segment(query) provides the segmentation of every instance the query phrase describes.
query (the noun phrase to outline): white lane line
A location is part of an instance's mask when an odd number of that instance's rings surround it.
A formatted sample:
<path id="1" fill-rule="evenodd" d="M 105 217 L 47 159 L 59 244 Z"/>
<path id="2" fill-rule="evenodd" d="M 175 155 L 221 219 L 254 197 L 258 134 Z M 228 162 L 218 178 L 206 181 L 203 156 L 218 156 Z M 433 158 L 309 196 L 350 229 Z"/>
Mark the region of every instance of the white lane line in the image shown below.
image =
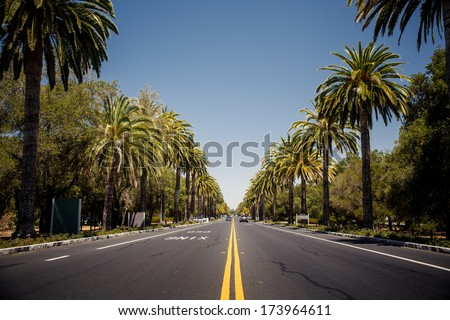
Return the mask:
<path id="1" fill-rule="evenodd" d="M 177 230 L 165 233 L 147 237 L 134 240 L 128 241 L 106 246 L 97 248 L 96 250 L 102 250 L 118 246 L 134 243 L 143 241 L 154 238 L 158 237 L 163 236 L 174 233 L 181 232 L 188 230 L 194 229 L 205 225 L 199 225 L 201 226 L 197 226 L 180 230 Z"/>
<path id="2" fill-rule="evenodd" d="M 70 255 L 65 255 L 63 256 L 57 257 L 49 259 L 44 260 L 45 262 L 49 262 L 62 259 L 70 257 Z"/>
<path id="3" fill-rule="evenodd" d="M 450 268 L 446 268 L 444 267 L 431 264 L 394 255 L 381 252 L 369 249 L 359 247 L 351 245 L 345 243 L 337 242 L 331 240 L 319 238 L 309 235 L 307 235 L 291 231 L 279 229 L 258 224 L 258 225 L 275 230 L 292 234 L 317 240 L 331 243 L 363 251 L 370 252 L 376 254 L 393 258 L 425 266 L 445 271 L 450 272 Z"/>

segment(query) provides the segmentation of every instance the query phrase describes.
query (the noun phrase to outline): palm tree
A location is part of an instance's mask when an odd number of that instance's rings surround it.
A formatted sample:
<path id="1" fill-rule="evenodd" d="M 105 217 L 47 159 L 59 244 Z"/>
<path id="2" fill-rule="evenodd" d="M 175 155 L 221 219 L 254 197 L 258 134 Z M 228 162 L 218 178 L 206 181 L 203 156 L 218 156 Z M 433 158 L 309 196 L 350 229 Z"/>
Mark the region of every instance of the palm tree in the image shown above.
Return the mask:
<path id="1" fill-rule="evenodd" d="M 179 119 L 180 115 L 173 111 L 168 111 L 164 109 L 160 117 L 160 126 L 162 131 L 165 148 L 164 157 L 166 165 L 175 169 L 176 174 L 176 178 L 174 196 L 174 221 L 177 222 L 181 220 L 181 216 L 179 208 L 179 203 L 181 184 L 181 171 L 185 168 L 187 160 L 189 156 L 189 149 L 193 143 L 193 132 L 190 130 L 191 126 L 187 121 Z"/>
<path id="2" fill-rule="evenodd" d="M 386 0 L 382 1 L 374 0 L 347 0 L 347 5 L 350 6 L 356 3 L 357 10 L 356 21 L 366 20 L 363 26 L 363 30 L 367 28 L 375 18 L 374 37 L 375 41 L 380 33 L 384 36 L 386 29 L 390 37 L 393 33 L 399 21 L 400 33 L 399 42 L 413 14 L 418 10 L 420 11 L 420 19 L 417 40 L 417 44 L 419 51 L 422 41 L 422 36 L 425 44 L 428 36 L 431 35 L 431 39 L 434 44 L 434 32 L 436 27 L 440 37 L 442 30 L 445 36 L 446 52 L 446 79 L 448 90 L 448 95 L 450 100 L 450 2 L 447 0 L 429 0 L 425 1 L 409 0 L 400 1 L 396 0 Z"/>
<path id="3" fill-rule="evenodd" d="M 247 192 L 254 203 L 252 204 L 257 208 L 259 208 L 259 220 L 265 220 L 265 199 L 270 195 L 271 191 L 272 184 L 268 177 L 267 171 L 262 167 L 253 177 L 250 181 L 250 185 Z"/>
<path id="4" fill-rule="evenodd" d="M 271 196 L 272 212 L 272 220 L 275 221 L 277 220 L 276 210 L 277 196 L 278 187 L 282 184 L 282 178 L 277 174 L 277 170 L 276 163 L 274 160 L 276 155 L 276 144 L 272 145 L 264 156 L 262 163 L 262 167 L 265 171 L 264 177 L 267 182 L 267 186 L 266 188 L 268 192 L 268 196 Z"/>
<path id="5" fill-rule="evenodd" d="M 150 86 L 145 85 L 143 89 L 141 90 L 138 98 L 138 102 L 140 106 L 142 106 L 143 113 L 153 119 L 156 125 L 158 125 L 158 119 L 162 112 L 164 108 L 163 104 L 159 98 L 159 94 L 155 91 L 151 90 Z M 152 163 L 152 165 L 143 168 L 142 173 L 140 180 L 140 192 L 139 209 L 144 212 L 147 211 L 147 186 L 150 179 L 150 175 L 157 176 L 160 172 L 160 163 Z M 160 139 L 159 141 L 160 135 L 156 135 L 154 141 L 155 140 L 153 153 L 160 153 L 162 159 L 163 150 L 162 149 L 162 142 Z"/>
<path id="6" fill-rule="evenodd" d="M 377 120 L 380 115 L 386 125 L 391 120 L 393 115 L 398 119 L 407 113 L 407 105 L 411 92 L 409 88 L 402 86 L 393 80 L 410 80 L 409 78 L 399 73 L 399 65 L 403 64 L 396 60 L 400 56 L 390 52 L 388 48 L 382 45 L 377 48 L 372 41 L 364 50 L 360 41 L 357 49 L 345 47 L 346 55 L 338 53 L 332 53 L 341 59 L 346 66 L 330 65 L 320 70 L 333 71 L 329 78 L 317 88 L 318 94 L 316 100 L 320 115 L 332 122 L 338 121 L 343 129 L 347 123 L 353 127 L 360 126 L 362 163 L 363 215 L 363 227 L 373 228 L 372 195 L 370 169 L 370 131 L 374 113 Z"/>
<path id="7" fill-rule="evenodd" d="M 196 181 L 195 186 L 198 196 L 201 207 L 199 206 L 200 213 L 207 217 L 213 214 L 212 210 L 214 206 L 214 203 L 218 203 L 223 202 L 223 196 L 219 186 L 215 178 L 207 172 L 199 175 Z"/>
<path id="8" fill-rule="evenodd" d="M 45 60 L 46 71 L 50 87 L 55 87 L 57 65 L 64 85 L 68 89 L 69 75 L 71 69 L 80 83 L 84 76 L 91 68 L 99 75 L 102 62 L 107 60 L 106 41 L 110 35 L 110 31 L 117 33 L 117 28 L 113 22 L 114 14 L 113 6 L 110 0 L 80 0 L 76 1 L 62 0 L 52 0 L 40 1 L 24 0 L 22 1 L 0 1 L 0 20 L 2 24 L 0 31 L 0 80 L 12 65 L 15 79 L 19 79 L 23 67 L 25 78 L 25 94 L 22 171 L 21 201 L 15 235 L 19 237 L 35 236 L 34 223 L 34 216 L 36 180 L 37 148 L 39 125 L 41 77 Z"/>
<path id="9" fill-rule="evenodd" d="M 306 182 L 316 180 L 321 174 L 321 164 L 316 154 L 309 153 L 308 150 L 301 150 L 298 153 L 294 148 L 294 143 L 291 136 L 289 134 L 286 139 L 282 138 L 274 154 L 275 158 L 274 160 L 276 164 L 275 174 L 284 180 L 284 184 L 288 186 L 289 202 L 289 211 L 288 220 L 289 224 L 293 224 L 294 198 L 294 183 L 297 178 L 300 177 L 302 190 L 301 199 L 302 214 L 306 214 L 307 209 L 306 204 Z"/>
<path id="10" fill-rule="evenodd" d="M 92 158 L 97 159 L 99 167 L 106 172 L 104 209 L 103 212 L 103 230 L 111 230 L 111 220 L 113 207 L 113 197 L 116 178 L 119 173 L 123 173 L 127 180 L 136 184 L 139 176 L 142 174 L 142 170 L 146 170 L 151 164 L 160 162 L 159 158 L 160 153 L 155 146 L 155 136 L 159 135 L 158 131 L 155 127 L 151 118 L 146 115 L 142 107 L 132 101 L 128 98 L 122 95 L 121 97 L 106 100 L 104 106 L 104 112 L 102 122 L 98 129 L 98 138 L 91 152 Z"/>
<path id="11" fill-rule="evenodd" d="M 206 165 L 207 167 L 207 162 L 208 164 L 205 152 L 197 145 L 192 148 L 190 155 L 190 170 L 191 178 L 190 189 L 187 185 L 187 196 L 190 197 L 190 203 L 187 202 L 189 221 L 193 220 L 195 213 L 195 209 L 196 187 L 195 189 L 196 181 L 196 177 L 207 173 Z M 190 195 L 188 194 L 190 190 Z"/>
<path id="12" fill-rule="evenodd" d="M 292 137 L 294 144 L 294 151 L 299 152 L 316 149 L 323 160 L 322 168 L 323 174 L 323 224 L 329 225 L 330 210 L 329 195 L 329 166 L 330 156 L 333 157 L 333 145 L 335 145 L 337 150 L 341 153 L 348 150 L 355 153 L 358 151 L 357 134 L 349 128 L 344 129 L 339 125 L 326 118 L 322 117 L 313 111 L 308 109 L 303 109 L 299 111 L 306 114 L 306 119 L 294 122 L 289 130 L 296 130 Z"/>

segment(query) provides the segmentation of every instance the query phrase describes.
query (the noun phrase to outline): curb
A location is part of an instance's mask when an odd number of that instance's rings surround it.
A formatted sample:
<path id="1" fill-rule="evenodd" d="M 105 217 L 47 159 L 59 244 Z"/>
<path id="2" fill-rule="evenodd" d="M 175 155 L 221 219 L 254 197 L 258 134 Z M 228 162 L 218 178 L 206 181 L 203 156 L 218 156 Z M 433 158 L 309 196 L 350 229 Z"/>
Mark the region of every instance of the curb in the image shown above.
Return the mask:
<path id="1" fill-rule="evenodd" d="M 327 234 L 357 239 L 365 240 L 377 243 L 383 243 L 394 246 L 412 248 L 422 250 L 426 250 L 439 253 L 450 254 L 450 248 L 430 245 L 416 243 L 410 242 L 406 242 L 398 240 L 394 240 L 372 237 L 357 235 L 343 233 L 337 232 L 325 231 L 315 230 L 303 228 L 298 228 L 298 230 L 317 233 Z"/>
<path id="2" fill-rule="evenodd" d="M 123 237 L 129 235 L 160 231 L 165 230 L 182 227 L 187 225 L 181 225 L 179 226 L 167 227 L 126 232 L 114 234 L 82 238 L 65 240 L 45 243 L 15 247 L 7 248 L 0 249 L 0 256 L 10 255 L 24 252 L 28 252 L 46 249 L 55 247 L 59 247 L 88 242 L 103 240 L 114 238 Z"/>
<path id="3" fill-rule="evenodd" d="M 372 237 L 348 234 L 337 232 L 321 231 L 299 228 L 299 230 L 312 232 L 319 233 L 334 235 L 338 236 L 358 239 L 370 241 L 377 243 L 383 243 L 395 246 L 412 248 L 422 250 L 426 250 L 439 253 L 450 254 L 450 248 L 430 245 L 416 243 L 410 242 L 406 242 L 398 240 L 394 240 Z"/>

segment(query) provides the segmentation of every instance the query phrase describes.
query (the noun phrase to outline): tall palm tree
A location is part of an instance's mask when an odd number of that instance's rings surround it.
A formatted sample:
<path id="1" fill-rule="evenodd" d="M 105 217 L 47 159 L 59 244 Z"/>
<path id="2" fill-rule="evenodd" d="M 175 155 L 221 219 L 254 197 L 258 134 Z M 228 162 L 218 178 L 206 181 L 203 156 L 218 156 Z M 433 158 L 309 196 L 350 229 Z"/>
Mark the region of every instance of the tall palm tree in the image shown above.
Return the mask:
<path id="1" fill-rule="evenodd" d="M 250 181 L 250 184 L 247 191 L 248 194 L 251 194 L 251 198 L 254 202 L 253 205 L 257 208 L 259 208 L 259 219 L 264 221 L 265 217 L 265 199 L 269 196 L 271 192 L 270 188 L 272 187 L 272 183 L 268 178 L 267 171 L 263 168 L 259 169 Z"/>
<path id="2" fill-rule="evenodd" d="M 198 195 L 201 206 L 202 214 L 206 217 L 212 214 L 211 210 L 214 205 L 214 203 L 218 203 L 223 202 L 223 196 L 220 188 L 215 178 L 207 172 L 199 175 L 196 181 L 195 187 Z"/>
<path id="3" fill-rule="evenodd" d="M 174 111 L 169 111 L 165 109 L 160 116 L 159 125 L 162 129 L 164 144 L 164 156 L 166 165 L 175 169 L 176 174 L 176 178 L 174 196 L 174 221 L 177 222 L 181 220 L 181 214 L 179 208 L 179 203 L 181 184 L 181 171 L 185 168 L 186 162 L 189 156 L 189 149 L 193 143 L 193 132 L 190 130 L 191 126 L 188 122 L 179 118 L 180 115 Z"/>
<path id="4" fill-rule="evenodd" d="M 190 157 L 191 157 L 189 162 L 191 166 L 190 169 L 191 177 L 190 190 L 187 188 L 190 193 L 191 194 L 187 193 L 188 197 L 190 196 L 190 203 L 187 203 L 188 209 L 189 221 L 193 220 L 195 213 L 195 209 L 196 187 L 195 189 L 196 181 L 196 177 L 201 175 L 206 174 L 207 170 L 206 167 L 208 162 L 206 156 L 205 152 L 197 144 L 191 151 Z"/>
<path id="5" fill-rule="evenodd" d="M 294 184 L 295 180 L 299 177 L 301 181 L 302 194 L 301 195 L 301 206 L 302 214 L 306 214 L 307 209 L 306 204 L 306 182 L 316 180 L 321 174 L 321 164 L 316 155 L 308 152 L 310 150 L 300 150 L 300 152 L 296 151 L 291 137 L 289 134 L 286 139 L 282 138 L 275 151 L 276 175 L 280 176 L 284 180 L 284 184 L 288 186 L 289 202 L 289 211 L 288 220 L 289 224 L 293 224 Z"/>
<path id="6" fill-rule="evenodd" d="M 152 119 L 146 115 L 142 107 L 131 101 L 128 97 L 122 96 L 112 99 L 105 100 L 103 118 L 98 129 L 98 138 L 93 147 L 91 152 L 92 158 L 96 159 L 99 166 L 106 173 L 104 209 L 103 212 L 103 229 L 107 230 L 111 229 L 111 220 L 113 207 L 113 201 L 114 187 L 118 174 L 123 173 L 126 179 L 136 184 L 139 176 L 141 175 L 143 170 L 152 164 L 160 162 L 159 158 L 160 154 L 154 144 L 155 138 L 159 133 L 153 123 Z"/>
<path id="7" fill-rule="evenodd" d="M 277 171 L 276 163 L 274 160 L 276 156 L 276 144 L 273 144 L 266 153 L 263 158 L 262 163 L 262 167 L 265 171 L 264 177 L 268 184 L 266 188 L 268 192 L 268 196 L 271 196 L 272 214 L 272 220 L 275 221 L 277 220 L 276 208 L 277 198 L 277 192 L 282 183 L 282 179 Z"/>
<path id="8" fill-rule="evenodd" d="M 360 127 L 362 163 L 363 215 L 363 227 L 373 228 L 372 197 L 370 167 L 370 130 L 372 126 L 374 113 L 377 120 L 380 115 L 386 125 L 391 121 L 393 115 L 398 119 L 407 113 L 407 104 L 411 93 L 410 89 L 399 84 L 396 80 L 405 80 L 409 82 L 409 78 L 399 73 L 399 65 L 403 64 L 397 60 L 400 56 L 390 52 L 388 47 L 382 45 L 378 47 L 372 42 L 364 49 L 359 41 L 358 49 L 345 47 L 346 55 L 338 53 L 332 53 L 343 61 L 344 66 L 330 65 L 320 69 L 333 72 L 318 88 L 318 95 L 316 99 L 320 115 L 332 122 L 338 121 L 343 128 L 348 124 Z"/>
<path id="9" fill-rule="evenodd" d="M 423 40 L 426 44 L 427 36 L 431 35 L 431 39 L 434 44 L 434 32 L 436 27 L 440 37 L 442 30 L 445 36 L 446 54 L 446 79 L 448 90 L 448 95 L 450 100 L 450 1 L 446 0 L 405 0 L 401 1 L 397 0 L 347 0 L 347 5 L 350 6 L 356 3 L 357 12 L 356 17 L 357 22 L 365 20 L 363 30 L 367 28 L 375 18 L 374 39 L 376 40 L 379 34 L 384 35 L 387 29 L 388 36 L 392 36 L 398 23 L 400 27 L 400 33 L 399 42 L 413 14 L 419 9 L 420 19 L 417 40 L 417 45 L 419 50 Z"/>
<path id="10" fill-rule="evenodd" d="M 149 117 L 153 120 L 156 126 L 158 125 L 158 119 L 162 112 L 164 108 L 163 104 L 159 98 L 159 94 L 151 89 L 149 85 L 145 85 L 143 89 L 141 90 L 138 98 L 138 102 L 140 106 L 142 106 L 143 113 Z M 144 212 L 147 211 L 147 186 L 150 179 L 151 175 L 158 176 L 160 172 L 161 164 L 157 163 L 153 163 L 152 165 L 144 167 L 140 179 L 140 192 L 139 209 Z M 160 153 L 162 159 L 163 150 L 162 149 L 162 142 L 160 139 L 159 141 L 160 135 L 156 135 L 154 140 L 155 140 L 154 146 L 155 150 L 152 151 L 155 153 Z"/>
<path id="11" fill-rule="evenodd" d="M 99 75 L 102 62 L 107 60 L 106 41 L 110 35 L 110 31 L 117 33 L 118 29 L 114 23 L 114 12 L 112 2 L 108 0 L 80 0 L 76 1 L 68 0 L 23 0 L 21 1 L 0 1 L 0 20 L 2 24 L 0 31 L 0 80 L 12 65 L 15 78 L 19 77 L 23 68 L 26 83 L 25 88 L 22 175 L 21 198 L 17 228 L 15 234 L 19 237 L 35 236 L 34 225 L 34 217 L 36 180 L 37 146 L 39 126 L 40 100 L 40 91 L 41 77 L 45 60 L 46 71 L 50 87 L 54 87 L 56 82 L 57 66 L 63 83 L 67 90 L 70 70 L 81 83 L 86 72 L 92 69 Z"/>
<path id="12" fill-rule="evenodd" d="M 292 139 L 294 143 L 294 151 L 299 152 L 316 149 L 323 160 L 322 168 L 323 174 L 323 216 L 322 220 L 325 225 L 329 225 L 330 210 L 329 195 L 329 163 L 330 159 L 333 155 L 333 144 L 340 153 L 348 150 L 354 153 L 358 152 L 358 145 L 357 141 L 358 137 L 355 131 L 349 128 L 344 129 L 338 124 L 327 118 L 323 117 L 311 110 L 307 109 L 303 109 L 299 111 L 306 114 L 306 119 L 294 122 L 289 130 L 296 130 L 293 134 Z"/>

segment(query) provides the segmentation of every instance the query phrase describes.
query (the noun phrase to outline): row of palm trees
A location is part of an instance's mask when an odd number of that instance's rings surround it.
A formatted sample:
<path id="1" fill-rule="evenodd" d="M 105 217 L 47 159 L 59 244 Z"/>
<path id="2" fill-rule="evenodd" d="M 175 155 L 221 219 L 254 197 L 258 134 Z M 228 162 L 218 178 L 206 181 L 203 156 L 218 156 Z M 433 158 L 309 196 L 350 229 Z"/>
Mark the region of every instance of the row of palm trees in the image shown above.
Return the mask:
<path id="1" fill-rule="evenodd" d="M 315 99 L 315 111 L 304 109 L 300 111 L 306 115 L 306 119 L 294 122 L 289 131 L 293 133 L 273 145 L 263 159 L 262 167 L 251 180 L 244 200 L 251 208 L 261 207 L 264 215 L 264 203 L 267 197 L 271 199 L 273 206 L 272 216 L 276 217 L 275 207 L 277 188 L 287 188 L 289 192 L 289 203 L 288 222 L 293 223 L 293 187 L 296 180 L 300 179 L 302 193 L 301 200 L 302 214 L 306 214 L 306 185 L 322 179 L 323 185 L 323 208 L 322 223 L 328 226 L 330 219 L 329 183 L 335 172 L 333 158 L 333 151 L 358 153 L 358 140 L 361 141 L 362 170 L 363 212 L 362 227 L 373 228 L 372 198 L 370 166 L 370 130 L 374 118 L 381 117 L 386 125 L 394 116 L 398 118 L 407 113 L 407 105 L 411 92 L 409 88 L 399 84 L 398 80 L 410 81 L 408 77 L 401 75 L 398 66 L 403 63 L 398 60 L 399 56 L 390 52 L 384 45 L 376 46 L 372 41 L 365 49 L 360 42 L 357 48 L 345 47 L 345 54 L 332 53 L 340 59 L 343 65 L 330 65 L 320 70 L 332 71 L 330 75 L 317 89 L 317 95 Z"/>
<path id="2" fill-rule="evenodd" d="M 106 42 L 112 32 L 118 34 L 118 29 L 114 22 L 115 16 L 111 0 L 79 0 L 75 1 L 47 0 L 25 0 L 21 1 L 0 1 L 0 20 L 2 24 L 0 30 L 0 81 L 11 68 L 17 80 L 24 71 L 26 84 L 25 95 L 24 132 L 21 197 L 16 235 L 21 237 L 34 236 L 34 218 L 37 160 L 37 148 L 40 106 L 40 89 L 42 72 L 45 67 L 50 86 L 54 87 L 58 73 L 67 89 L 70 70 L 80 82 L 88 71 L 95 70 L 99 75 L 101 65 L 107 58 Z M 434 42 L 434 31 L 438 30 L 439 34 L 444 33 L 446 46 L 447 78 L 448 91 L 450 95 L 450 3 L 446 0 L 417 1 L 413 0 L 406 1 L 388 0 L 384 1 L 372 0 L 347 0 L 347 6 L 356 5 L 357 10 L 356 21 L 365 21 L 364 29 L 375 19 L 375 38 L 386 31 L 391 35 L 398 24 L 402 34 L 408 24 L 413 13 L 420 7 L 420 19 L 417 43 L 418 47 L 430 35 Z M 368 114 L 364 112 L 365 116 L 363 126 L 367 126 Z M 364 144 L 362 149 L 367 149 L 368 145 Z M 361 131 L 362 136 L 369 133 Z"/>
<path id="3" fill-rule="evenodd" d="M 147 183 L 151 177 L 165 175 L 163 168 L 171 168 L 175 171 L 176 177 L 174 199 L 174 222 L 193 220 L 197 201 L 201 213 L 207 212 L 213 214 L 217 203 L 223 202 L 223 195 L 217 182 L 207 171 L 207 161 L 205 153 L 194 141 L 194 133 L 191 129 L 191 125 L 174 111 L 169 111 L 156 99 L 146 99 L 134 100 L 122 95 L 106 99 L 98 130 L 97 139 L 91 151 L 90 157 L 99 168 L 105 177 L 105 192 L 103 216 L 103 228 L 107 230 L 112 229 L 111 221 L 113 206 L 113 191 L 118 179 L 124 179 L 133 186 L 140 189 L 140 208 L 145 212 L 146 205 Z M 184 218 L 180 209 L 181 176 L 184 172 L 186 187 L 186 200 Z M 162 190 L 161 199 L 161 223 L 165 222 L 164 190 Z"/>

